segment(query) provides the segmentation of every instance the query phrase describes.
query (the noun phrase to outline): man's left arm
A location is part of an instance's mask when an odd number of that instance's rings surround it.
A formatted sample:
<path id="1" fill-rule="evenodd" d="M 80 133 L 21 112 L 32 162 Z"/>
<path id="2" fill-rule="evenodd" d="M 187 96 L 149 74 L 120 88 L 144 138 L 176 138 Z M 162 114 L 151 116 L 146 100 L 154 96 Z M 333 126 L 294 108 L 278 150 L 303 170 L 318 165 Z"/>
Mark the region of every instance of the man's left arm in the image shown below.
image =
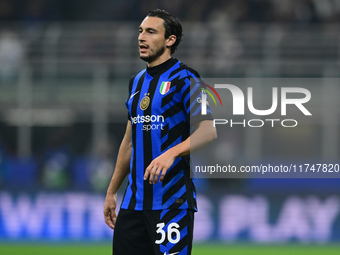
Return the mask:
<path id="1" fill-rule="evenodd" d="M 152 161 L 145 171 L 144 180 L 147 180 L 149 176 L 149 183 L 152 184 L 152 183 L 156 184 L 159 177 L 159 181 L 162 182 L 167 171 L 171 167 L 174 162 L 176 158 L 184 156 L 196 151 L 202 148 L 212 141 L 217 138 L 217 134 L 216 129 L 213 125 L 213 120 L 204 120 L 199 123 L 196 131 L 192 134 L 184 141 L 177 145 L 171 148 Z"/>

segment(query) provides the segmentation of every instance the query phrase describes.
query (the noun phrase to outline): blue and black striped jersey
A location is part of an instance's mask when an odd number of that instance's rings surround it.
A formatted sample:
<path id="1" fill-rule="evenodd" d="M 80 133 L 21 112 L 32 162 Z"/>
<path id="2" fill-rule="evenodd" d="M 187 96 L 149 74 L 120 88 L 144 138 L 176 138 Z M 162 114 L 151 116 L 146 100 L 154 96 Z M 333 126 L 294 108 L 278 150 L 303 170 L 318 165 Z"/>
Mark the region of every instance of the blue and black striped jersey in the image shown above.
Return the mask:
<path id="1" fill-rule="evenodd" d="M 132 127 L 131 139 L 132 143 L 132 151 L 128 181 L 128 185 L 126 189 L 121 208 L 125 209 L 142 210 L 185 209 L 196 210 L 196 194 L 194 182 L 190 177 L 190 160 L 189 156 L 180 157 L 176 159 L 172 166 L 167 172 L 163 181 L 156 184 L 151 184 L 143 179 L 145 170 L 153 160 L 170 148 L 175 146 L 188 138 L 190 134 L 190 122 L 199 122 L 206 119 L 213 119 L 209 109 L 207 115 L 200 115 L 201 106 L 197 98 L 201 95 L 202 91 L 199 87 L 204 85 L 198 73 L 176 59 L 171 59 L 155 67 L 144 69 L 130 79 L 129 94 L 126 104 Z"/>

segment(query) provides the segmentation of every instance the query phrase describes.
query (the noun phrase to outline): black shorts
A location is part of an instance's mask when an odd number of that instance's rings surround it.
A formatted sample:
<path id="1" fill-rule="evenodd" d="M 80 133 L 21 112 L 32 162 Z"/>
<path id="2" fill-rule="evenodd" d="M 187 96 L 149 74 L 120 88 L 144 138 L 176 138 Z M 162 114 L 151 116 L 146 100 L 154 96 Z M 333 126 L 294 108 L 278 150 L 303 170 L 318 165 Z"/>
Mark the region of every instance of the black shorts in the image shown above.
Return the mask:
<path id="1" fill-rule="evenodd" d="M 121 209 L 118 214 L 115 226 L 113 241 L 113 254 L 116 255 L 172 255 L 191 255 L 193 236 L 194 211 L 188 210 L 173 209 L 149 211 L 138 211 Z"/>

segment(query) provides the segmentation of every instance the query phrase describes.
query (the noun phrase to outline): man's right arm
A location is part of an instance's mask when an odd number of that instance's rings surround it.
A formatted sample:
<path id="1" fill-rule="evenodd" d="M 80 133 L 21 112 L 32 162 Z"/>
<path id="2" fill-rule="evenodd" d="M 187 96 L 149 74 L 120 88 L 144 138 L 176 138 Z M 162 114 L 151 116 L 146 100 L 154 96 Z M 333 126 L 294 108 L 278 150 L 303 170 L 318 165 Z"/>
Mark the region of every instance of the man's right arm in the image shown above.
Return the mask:
<path id="1" fill-rule="evenodd" d="M 116 218 L 116 214 L 115 210 L 117 205 L 117 192 L 119 188 L 128 174 L 130 170 L 130 162 L 132 149 L 131 138 L 131 123 L 132 122 L 128 121 L 125 134 L 120 146 L 114 173 L 108 188 L 104 208 L 104 216 L 106 224 L 111 228 L 114 229 Z"/>

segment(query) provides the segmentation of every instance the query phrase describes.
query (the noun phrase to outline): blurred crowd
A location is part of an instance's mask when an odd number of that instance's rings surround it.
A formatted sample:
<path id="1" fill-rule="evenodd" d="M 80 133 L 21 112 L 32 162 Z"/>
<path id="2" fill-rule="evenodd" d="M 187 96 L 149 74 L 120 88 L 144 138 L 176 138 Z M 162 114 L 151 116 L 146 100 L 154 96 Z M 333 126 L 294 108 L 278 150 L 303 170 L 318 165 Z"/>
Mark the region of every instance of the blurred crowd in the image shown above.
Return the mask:
<path id="1" fill-rule="evenodd" d="M 115 160 L 117 152 L 117 146 L 114 138 L 106 140 L 101 140 L 96 144 L 92 144 L 87 140 L 82 142 L 85 147 L 81 149 L 75 147 L 71 137 L 75 135 L 62 128 L 53 129 L 45 136 L 40 134 L 39 146 L 35 140 L 33 155 L 31 157 L 17 158 L 15 145 L 8 138 L 6 143 L 4 139 L 0 140 L 0 188 L 11 190 L 29 190 L 33 191 L 41 189 L 50 190 L 77 190 L 101 192 L 105 192 L 114 170 Z M 77 141 L 78 146 L 81 143 Z"/>
<path id="2" fill-rule="evenodd" d="M 190 21 L 206 21 L 223 15 L 224 18 L 231 22 L 332 22 L 339 21 L 340 17 L 340 0 L 189 0 L 185 1 L 177 0 L 168 1 L 156 0 L 133 0 L 129 1 L 117 0 L 110 1 L 100 0 L 0 0 L 0 21 L 46 22 L 47 21 L 95 21 L 128 20 L 139 21 L 152 9 L 156 7 L 168 10 L 183 20 Z"/>

